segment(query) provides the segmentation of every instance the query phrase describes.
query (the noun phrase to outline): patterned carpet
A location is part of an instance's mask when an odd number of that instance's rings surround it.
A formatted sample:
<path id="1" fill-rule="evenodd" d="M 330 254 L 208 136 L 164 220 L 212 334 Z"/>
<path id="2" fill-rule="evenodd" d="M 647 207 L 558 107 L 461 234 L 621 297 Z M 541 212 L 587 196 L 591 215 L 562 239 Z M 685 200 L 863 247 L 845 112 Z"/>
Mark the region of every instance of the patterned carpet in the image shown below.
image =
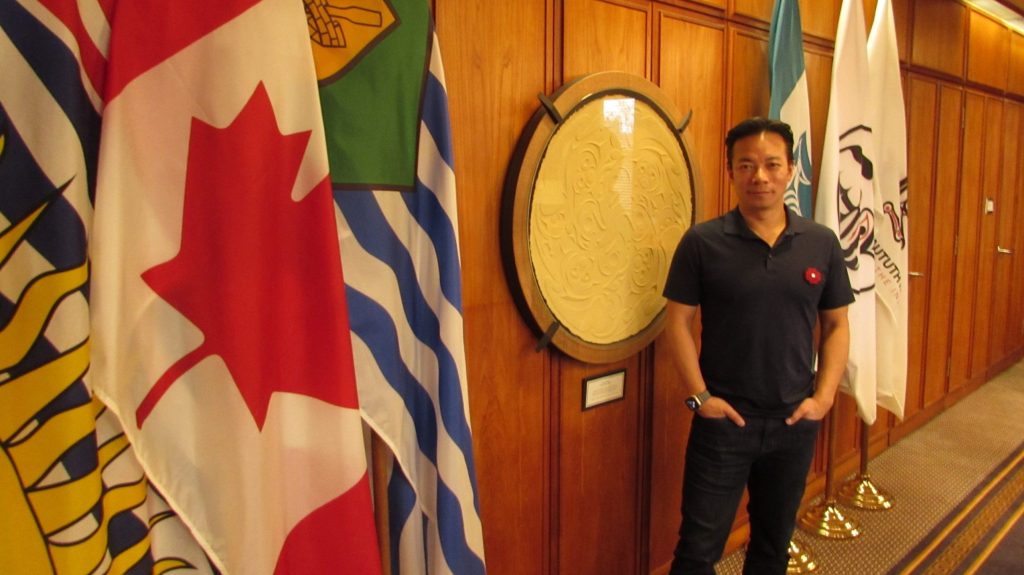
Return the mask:
<path id="1" fill-rule="evenodd" d="M 860 529 L 861 535 L 852 539 L 839 540 L 823 538 L 798 530 L 793 540 L 813 559 L 815 575 L 928 575 L 977 573 L 981 575 L 1024 574 L 1024 447 L 1024 362 L 1019 362 L 872 460 L 868 468 L 873 484 L 893 497 L 893 508 L 881 511 L 863 510 L 840 504 L 839 511 Z M 742 551 L 726 556 L 716 568 L 719 575 L 740 574 L 742 565 Z"/>

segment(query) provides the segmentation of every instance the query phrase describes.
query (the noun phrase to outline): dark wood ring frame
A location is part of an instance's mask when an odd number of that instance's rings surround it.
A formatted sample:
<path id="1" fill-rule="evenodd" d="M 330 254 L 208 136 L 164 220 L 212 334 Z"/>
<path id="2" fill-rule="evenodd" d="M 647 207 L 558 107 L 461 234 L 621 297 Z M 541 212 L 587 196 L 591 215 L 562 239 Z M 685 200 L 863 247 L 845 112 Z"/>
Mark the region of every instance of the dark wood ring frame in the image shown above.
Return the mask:
<path id="1" fill-rule="evenodd" d="M 529 252 L 529 235 L 532 201 L 535 183 L 549 145 L 561 126 L 573 113 L 594 100 L 611 95 L 622 95 L 642 101 L 656 111 L 675 135 L 687 168 L 691 193 L 691 226 L 700 210 L 700 186 L 690 149 L 683 134 L 693 113 L 681 118 L 674 105 L 656 85 L 641 77 L 621 72 L 601 72 L 582 77 L 562 87 L 551 98 L 539 93 L 541 104 L 524 129 L 509 165 L 504 185 L 501 224 L 502 257 L 507 280 L 518 308 L 539 339 L 535 350 L 540 351 L 550 345 L 573 358 L 589 363 L 610 363 L 629 357 L 648 345 L 664 328 L 665 312 L 664 306 L 643 329 L 629 337 L 613 343 L 597 343 L 589 341 L 565 328 L 545 301 Z"/>

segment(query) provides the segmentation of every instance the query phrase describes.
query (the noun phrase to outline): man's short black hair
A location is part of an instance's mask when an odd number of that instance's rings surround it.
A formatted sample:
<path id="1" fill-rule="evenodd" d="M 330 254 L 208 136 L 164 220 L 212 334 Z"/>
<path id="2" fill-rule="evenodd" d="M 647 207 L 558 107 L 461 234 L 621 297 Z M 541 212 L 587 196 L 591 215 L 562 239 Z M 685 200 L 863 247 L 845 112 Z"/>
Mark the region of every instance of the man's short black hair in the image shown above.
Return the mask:
<path id="1" fill-rule="evenodd" d="M 787 147 L 787 158 L 791 164 L 794 160 L 793 152 L 794 138 L 791 127 L 786 122 L 759 117 L 752 117 L 741 122 L 728 131 L 725 142 L 727 150 L 727 166 L 731 167 L 732 163 L 734 143 L 742 138 L 767 132 L 775 133 L 782 137 Z"/>

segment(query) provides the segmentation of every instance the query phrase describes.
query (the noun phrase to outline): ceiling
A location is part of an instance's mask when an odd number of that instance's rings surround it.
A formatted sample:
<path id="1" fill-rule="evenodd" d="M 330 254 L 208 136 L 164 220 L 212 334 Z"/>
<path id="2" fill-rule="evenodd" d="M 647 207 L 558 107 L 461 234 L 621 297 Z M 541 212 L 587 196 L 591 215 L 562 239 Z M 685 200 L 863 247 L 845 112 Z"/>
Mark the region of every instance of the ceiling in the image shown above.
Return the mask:
<path id="1" fill-rule="evenodd" d="M 1020 14 L 1024 15 L 1024 0 L 999 0 L 1000 3 L 1014 10 Z"/>

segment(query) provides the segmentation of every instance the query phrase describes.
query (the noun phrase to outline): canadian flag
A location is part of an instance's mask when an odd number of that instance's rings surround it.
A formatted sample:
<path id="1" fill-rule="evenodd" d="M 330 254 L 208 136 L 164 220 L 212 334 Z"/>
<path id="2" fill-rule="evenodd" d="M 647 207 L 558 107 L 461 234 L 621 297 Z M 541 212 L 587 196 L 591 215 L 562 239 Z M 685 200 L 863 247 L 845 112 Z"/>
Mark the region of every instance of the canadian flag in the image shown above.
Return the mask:
<path id="1" fill-rule="evenodd" d="M 139 0 L 118 3 L 112 11 L 97 185 L 93 246 L 93 387 L 119 416 L 147 474 L 221 570 L 230 573 L 374 573 L 380 570 L 362 431 L 355 386 L 344 287 L 315 72 L 303 4 L 292 0 L 235 0 L 216 2 Z"/>

